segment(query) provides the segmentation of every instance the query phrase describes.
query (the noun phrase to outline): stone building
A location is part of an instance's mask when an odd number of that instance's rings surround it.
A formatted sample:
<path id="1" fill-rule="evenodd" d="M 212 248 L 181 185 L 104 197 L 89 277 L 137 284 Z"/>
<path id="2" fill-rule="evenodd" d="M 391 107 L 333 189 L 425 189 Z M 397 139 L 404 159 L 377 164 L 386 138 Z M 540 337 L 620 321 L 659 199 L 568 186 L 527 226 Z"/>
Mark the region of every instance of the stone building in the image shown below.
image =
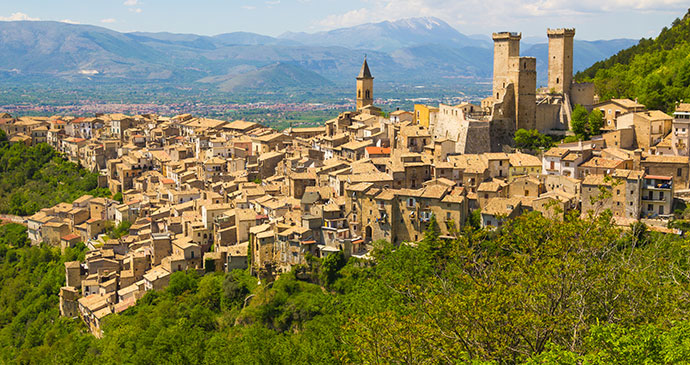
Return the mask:
<path id="1" fill-rule="evenodd" d="M 690 155 L 690 103 L 681 103 L 676 109 L 673 115 L 672 132 L 672 149 L 674 155 L 686 156 Z"/>

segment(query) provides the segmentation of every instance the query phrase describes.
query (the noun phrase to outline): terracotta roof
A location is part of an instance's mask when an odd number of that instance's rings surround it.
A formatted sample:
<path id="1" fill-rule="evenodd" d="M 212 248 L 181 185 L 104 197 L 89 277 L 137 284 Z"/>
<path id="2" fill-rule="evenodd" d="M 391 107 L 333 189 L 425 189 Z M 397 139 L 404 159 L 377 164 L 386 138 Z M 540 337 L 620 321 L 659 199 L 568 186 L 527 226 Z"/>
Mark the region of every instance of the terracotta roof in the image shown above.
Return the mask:
<path id="1" fill-rule="evenodd" d="M 365 148 L 366 152 L 370 155 L 375 154 L 373 155 L 388 154 L 388 156 L 391 152 L 391 148 L 389 147 L 382 147 L 370 146 Z"/>

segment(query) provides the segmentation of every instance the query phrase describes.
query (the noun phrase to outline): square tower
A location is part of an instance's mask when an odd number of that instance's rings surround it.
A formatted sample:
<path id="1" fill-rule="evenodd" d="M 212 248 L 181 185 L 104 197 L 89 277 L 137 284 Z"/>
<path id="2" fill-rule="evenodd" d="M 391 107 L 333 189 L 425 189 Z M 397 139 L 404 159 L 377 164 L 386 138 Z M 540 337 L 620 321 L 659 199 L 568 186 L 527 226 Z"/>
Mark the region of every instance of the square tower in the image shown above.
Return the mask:
<path id="1" fill-rule="evenodd" d="M 516 129 L 536 129 L 536 84 L 537 80 L 536 65 L 536 58 L 532 57 L 520 57 L 511 59 L 510 67 L 511 79 L 514 84 L 515 100 L 515 115 Z"/>
<path id="2" fill-rule="evenodd" d="M 499 95 L 505 88 L 508 84 L 512 82 L 510 72 L 510 59 L 519 57 L 521 33 L 507 32 L 501 32 L 497 33 L 493 33 L 494 47 L 493 89 L 493 95 L 496 99 L 500 99 Z"/>
<path id="3" fill-rule="evenodd" d="M 357 89 L 356 106 L 356 110 L 360 110 L 367 106 L 373 105 L 373 81 L 374 79 L 371 74 L 366 58 L 365 58 L 361 69 L 359 74 L 356 79 Z"/>
<path id="4" fill-rule="evenodd" d="M 575 28 L 560 28 L 558 29 L 547 29 L 547 35 L 549 40 L 548 51 L 549 62 L 548 63 L 548 91 L 562 94 L 566 93 L 570 93 L 570 87 L 572 82 L 573 66 L 573 40 L 575 33 Z"/>

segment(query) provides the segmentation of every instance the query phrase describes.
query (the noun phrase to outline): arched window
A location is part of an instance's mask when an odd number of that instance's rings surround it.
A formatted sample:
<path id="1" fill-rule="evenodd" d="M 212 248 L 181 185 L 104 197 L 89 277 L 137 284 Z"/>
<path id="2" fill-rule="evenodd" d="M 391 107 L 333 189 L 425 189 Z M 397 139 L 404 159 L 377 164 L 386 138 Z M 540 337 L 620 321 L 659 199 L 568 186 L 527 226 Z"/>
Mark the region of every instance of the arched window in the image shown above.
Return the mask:
<path id="1" fill-rule="evenodd" d="M 556 84 L 560 83 L 559 82 L 559 78 L 556 78 Z"/>
<path id="2" fill-rule="evenodd" d="M 366 99 L 370 99 L 371 98 L 370 91 L 371 90 L 366 90 L 365 93 L 366 96 L 365 97 Z"/>
<path id="3" fill-rule="evenodd" d="M 361 98 L 361 90 L 358 90 L 358 98 Z"/>

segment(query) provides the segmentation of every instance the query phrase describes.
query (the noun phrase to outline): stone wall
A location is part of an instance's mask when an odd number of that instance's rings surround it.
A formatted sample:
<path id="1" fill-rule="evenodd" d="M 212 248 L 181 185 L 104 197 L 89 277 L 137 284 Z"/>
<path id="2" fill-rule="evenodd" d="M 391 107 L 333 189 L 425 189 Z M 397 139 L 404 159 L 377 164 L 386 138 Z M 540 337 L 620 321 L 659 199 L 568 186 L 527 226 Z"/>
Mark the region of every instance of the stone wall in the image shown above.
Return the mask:
<path id="1" fill-rule="evenodd" d="M 504 118 L 497 118 L 491 120 L 489 128 L 491 152 L 504 152 L 503 146 L 512 146 L 514 142 L 515 124 L 512 119 Z"/>
<path id="2" fill-rule="evenodd" d="M 570 99 L 572 105 L 581 105 L 589 111 L 591 111 L 593 107 L 594 101 L 595 88 L 593 83 L 572 83 L 570 90 Z"/>
<path id="3" fill-rule="evenodd" d="M 563 130 L 567 128 L 560 122 L 561 103 L 554 104 L 545 102 L 546 103 L 541 103 L 536 106 L 536 129 L 541 133 L 547 133 L 552 130 Z"/>

